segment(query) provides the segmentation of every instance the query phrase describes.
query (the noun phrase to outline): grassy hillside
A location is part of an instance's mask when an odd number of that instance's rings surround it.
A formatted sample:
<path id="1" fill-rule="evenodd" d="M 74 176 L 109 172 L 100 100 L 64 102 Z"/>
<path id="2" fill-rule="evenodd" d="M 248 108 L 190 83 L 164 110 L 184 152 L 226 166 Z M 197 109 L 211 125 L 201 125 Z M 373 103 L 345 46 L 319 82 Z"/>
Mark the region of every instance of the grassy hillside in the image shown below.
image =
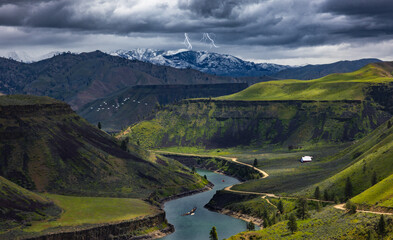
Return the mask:
<path id="1" fill-rule="evenodd" d="M 364 138 L 356 142 L 351 146 L 332 157 L 327 159 L 327 161 L 346 161 L 350 162 L 346 168 L 318 184 L 308 188 L 301 193 L 305 193 L 312 194 L 316 186 L 320 187 L 322 191 L 327 190 L 331 195 L 335 195 L 341 198 L 344 198 L 344 191 L 347 178 L 350 178 L 353 188 L 353 192 L 352 196 L 359 194 L 372 186 L 372 178 L 375 173 L 377 181 L 379 181 L 390 176 L 393 172 L 393 133 L 392 120 L 389 120 Z M 369 203 L 375 197 L 381 200 L 386 199 L 386 196 L 382 195 L 378 196 L 367 196 L 365 195 L 381 193 L 379 189 L 385 187 L 390 183 L 388 179 L 383 183 L 379 187 L 375 186 L 356 199 L 357 202 L 362 202 L 362 199 Z"/>
<path id="2" fill-rule="evenodd" d="M 359 59 L 361 60 L 347 61 L 341 61 L 329 64 L 309 65 L 287 69 L 281 71 L 272 75 L 275 77 L 283 79 L 294 79 L 307 80 L 319 78 L 326 76 L 333 73 L 343 73 L 352 72 L 357 70 L 367 65 L 367 64 L 380 62 L 382 60 L 376 59 Z"/>
<path id="3" fill-rule="evenodd" d="M 362 101 L 247 101 L 208 100 L 186 100 L 179 103 L 170 105 L 163 108 L 155 114 L 153 120 L 143 121 L 124 130 L 119 136 L 129 136 L 133 142 L 147 148 L 178 146 L 199 146 L 209 148 L 231 147 L 240 145 L 247 146 L 262 146 L 275 144 L 286 147 L 291 146 L 302 146 L 306 144 L 314 144 L 320 142 L 337 142 L 350 141 L 360 138 L 391 117 L 390 113 L 383 111 L 373 103 Z"/>
<path id="4" fill-rule="evenodd" d="M 377 207 L 381 207 L 393 209 L 393 174 L 388 177 L 387 177 L 375 185 L 369 188 L 363 192 L 353 198 L 352 199 L 353 202 L 359 204 L 373 206 Z"/>
<path id="5" fill-rule="evenodd" d="M 49 199 L 27 190 L 0 176 L 0 235 L 9 229 L 14 228 L 23 223 L 27 223 L 33 221 L 37 221 L 55 217 L 56 215 L 60 214 L 60 209 Z"/>
<path id="6" fill-rule="evenodd" d="M 393 79 L 391 67 L 393 62 L 380 63 L 370 64 L 354 72 L 339 74 L 331 74 L 325 77 L 308 81 L 296 80 L 286 80 L 258 83 L 238 93 L 217 98 L 223 100 L 245 100 L 249 101 L 264 100 L 346 100 L 365 100 L 367 96 L 367 88 L 373 85 L 391 83 Z"/>
<path id="7" fill-rule="evenodd" d="M 152 85 L 148 86 L 144 85 L 129 87 L 114 93 L 107 97 L 99 99 L 88 104 L 78 111 L 79 114 L 91 123 L 96 125 L 100 121 L 103 129 L 107 131 L 119 131 L 124 127 L 128 126 L 148 117 L 161 106 L 177 101 L 188 98 L 207 97 L 215 97 L 233 93 L 243 90 L 248 86 L 246 83 L 230 83 L 226 84 L 209 84 L 187 85 Z"/>
<path id="8" fill-rule="evenodd" d="M 35 222 L 29 227 L 23 230 L 27 232 L 39 232 L 48 228 L 61 227 L 66 227 L 90 224 L 95 224 L 113 222 L 118 222 L 148 215 L 152 215 L 159 212 L 158 208 L 151 205 L 139 199 L 123 198 L 90 197 L 83 197 L 67 196 L 51 194 L 45 194 L 45 196 L 52 200 L 55 204 L 63 209 L 63 214 L 54 221 L 39 221 Z"/>
<path id="9" fill-rule="evenodd" d="M 204 180 L 174 160 L 148 153 L 132 145 L 126 151 L 117 140 L 104 132 L 91 125 L 74 113 L 67 104 L 46 98 L 29 96 L 0 96 L 0 175 L 5 177 L 23 187 L 39 191 L 48 191 L 53 193 L 72 194 L 92 196 L 111 196 L 147 198 L 155 189 L 160 189 L 160 196 L 165 197 L 169 195 L 202 187 L 206 184 Z M 10 104 L 17 101 L 16 105 Z"/>
<path id="10" fill-rule="evenodd" d="M 379 219 L 380 215 L 362 213 L 352 214 L 347 214 L 332 207 L 325 207 L 322 211 L 318 212 L 312 211 L 310 218 L 303 220 L 297 220 L 298 231 L 293 234 L 287 229 L 287 220 L 282 221 L 268 228 L 257 231 L 251 231 L 243 232 L 229 238 L 227 240 L 243 240 L 266 239 L 316 239 L 320 240 L 333 239 L 354 239 L 358 240 L 375 239 L 383 239 L 374 232 Z M 393 236 L 393 226 L 391 223 L 392 219 L 390 218 L 387 228 L 389 231 L 384 239 L 391 239 Z M 217 229 L 218 235 L 220 234 L 219 228 Z"/>

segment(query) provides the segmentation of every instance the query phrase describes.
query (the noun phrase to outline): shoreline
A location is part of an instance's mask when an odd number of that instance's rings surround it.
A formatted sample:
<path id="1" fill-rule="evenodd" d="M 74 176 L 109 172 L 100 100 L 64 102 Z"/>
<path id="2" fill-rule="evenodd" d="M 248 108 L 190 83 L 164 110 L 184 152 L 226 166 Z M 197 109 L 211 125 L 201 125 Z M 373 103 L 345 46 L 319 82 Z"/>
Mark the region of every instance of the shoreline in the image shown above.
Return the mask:
<path id="1" fill-rule="evenodd" d="M 243 214 L 239 212 L 235 212 L 231 210 L 223 208 L 224 209 L 220 209 L 211 207 L 205 205 L 204 207 L 209 210 L 215 212 L 222 214 L 242 220 L 248 222 L 252 221 L 254 224 L 258 226 L 262 229 L 263 227 L 263 220 L 259 218 L 254 217 L 246 214 Z"/>

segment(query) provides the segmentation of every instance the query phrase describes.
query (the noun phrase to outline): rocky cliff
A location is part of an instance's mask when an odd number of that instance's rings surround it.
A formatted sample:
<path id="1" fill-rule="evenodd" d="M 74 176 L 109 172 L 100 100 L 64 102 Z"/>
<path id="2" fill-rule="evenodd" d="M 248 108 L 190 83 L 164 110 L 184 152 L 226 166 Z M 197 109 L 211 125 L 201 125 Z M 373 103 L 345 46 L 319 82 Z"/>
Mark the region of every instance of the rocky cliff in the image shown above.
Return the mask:
<path id="1" fill-rule="evenodd" d="M 128 136 L 138 144 L 152 148 L 157 147 L 180 146 L 201 146 L 209 148 L 222 147 L 231 147 L 241 145 L 252 145 L 259 146 L 269 144 L 277 144 L 285 146 L 296 146 L 309 143 L 326 142 L 343 142 L 357 139 L 374 129 L 389 118 L 392 114 L 374 102 L 353 100 L 331 101 L 295 100 L 273 101 L 237 101 L 200 99 L 201 100 L 184 100 L 179 103 L 167 106 L 157 113 L 153 119 L 139 123 L 125 130 L 120 136 Z"/>

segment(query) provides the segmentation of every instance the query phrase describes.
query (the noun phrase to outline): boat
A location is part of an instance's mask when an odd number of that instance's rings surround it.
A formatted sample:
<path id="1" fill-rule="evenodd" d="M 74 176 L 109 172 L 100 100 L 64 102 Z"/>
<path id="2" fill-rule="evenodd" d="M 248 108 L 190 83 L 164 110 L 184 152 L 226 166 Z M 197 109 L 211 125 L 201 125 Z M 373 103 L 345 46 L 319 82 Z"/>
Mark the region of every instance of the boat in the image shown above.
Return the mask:
<path id="1" fill-rule="evenodd" d="M 194 215 L 197 208 L 198 207 L 194 207 L 192 210 L 184 214 L 182 214 L 182 216 L 193 215 Z"/>

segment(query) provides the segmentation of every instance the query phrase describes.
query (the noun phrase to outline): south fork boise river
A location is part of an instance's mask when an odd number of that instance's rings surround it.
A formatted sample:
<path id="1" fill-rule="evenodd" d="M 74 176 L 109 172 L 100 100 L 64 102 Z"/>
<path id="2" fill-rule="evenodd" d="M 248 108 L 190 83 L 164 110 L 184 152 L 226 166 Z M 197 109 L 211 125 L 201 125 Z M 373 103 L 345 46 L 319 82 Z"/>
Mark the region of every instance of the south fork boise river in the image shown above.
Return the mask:
<path id="1" fill-rule="evenodd" d="M 246 222 L 232 217 L 207 210 L 204 205 L 209 202 L 217 190 L 220 190 L 228 186 L 239 183 L 237 179 L 223 175 L 217 174 L 210 171 L 202 170 L 196 170 L 201 176 L 206 175 L 209 181 L 214 184 L 213 190 L 173 200 L 165 203 L 164 208 L 168 221 L 175 226 L 175 232 L 161 239 L 164 240 L 205 240 L 209 239 L 209 232 L 214 225 L 217 229 L 219 239 L 227 238 L 240 232 L 246 230 Z M 190 211 L 193 207 L 197 207 L 195 215 L 181 216 L 183 214 Z"/>

